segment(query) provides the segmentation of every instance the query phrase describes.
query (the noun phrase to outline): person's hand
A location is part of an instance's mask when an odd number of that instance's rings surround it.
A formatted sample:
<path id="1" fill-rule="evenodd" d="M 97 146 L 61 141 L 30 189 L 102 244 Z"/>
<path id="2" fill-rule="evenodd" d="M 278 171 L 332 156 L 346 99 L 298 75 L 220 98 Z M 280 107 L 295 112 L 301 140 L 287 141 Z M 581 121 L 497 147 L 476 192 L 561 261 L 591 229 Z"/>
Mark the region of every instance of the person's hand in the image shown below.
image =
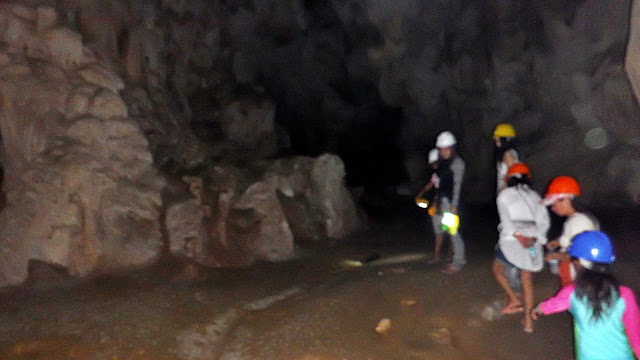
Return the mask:
<path id="1" fill-rule="evenodd" d="M 457 214 L 457 207 L 453 205 L 451 205 L 450 208 L 450 212 L 454 214 Z"/>
<path id="2" fill-rule="evenodd" d="M 513 234 L 516 238 L 524 248 L 528 248 L 534 245 L 537 238 L 522 236 L 519 231 Z"/>
<path id="3" fill-rule="evenodd" d="M 542 315 L 543 315 L 539 309 L 538 306 L 531 311 L 531 315 L 530 315 L 533 321 L 534 319 L 534 321 L 538 320 L 539 316 Z"/>
<path id="4" fill-rule="evenodd" d="M 551 252 L 553 253 L 548 253 L 545 255 L 545 259 L 546 261 L 555 260 L 559 260 L 559 253 L 555 253 Z"/>
<path id="5" fill-rule="evenodd" d="M 560 247 L 560 244 L 558 240 L 556 239 L 551 241 L 550 241 L 545 245 L 547 249 L 551 250 L 556 248 Z"/>
<path id="6" fill-rule="evenodd" d="M 437 206 L 434 205 L 436 204 L 432 204 L 427 210 L 428 214 L 432 217 L 436 215 L 437 211 L 438 211 Z"/>

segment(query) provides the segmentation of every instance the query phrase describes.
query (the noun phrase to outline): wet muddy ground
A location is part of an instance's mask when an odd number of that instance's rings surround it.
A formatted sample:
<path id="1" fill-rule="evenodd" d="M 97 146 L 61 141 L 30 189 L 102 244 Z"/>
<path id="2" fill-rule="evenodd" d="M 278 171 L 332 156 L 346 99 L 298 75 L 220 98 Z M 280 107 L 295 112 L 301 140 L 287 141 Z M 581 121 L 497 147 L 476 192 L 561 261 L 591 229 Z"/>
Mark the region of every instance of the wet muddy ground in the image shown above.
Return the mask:
<path id="1" fill-rule="evenodd" d="M 546 317 L 535 323 L 535 333 L 527 334 L 522 331 L 520 315 L 502 316 L 495 311 L 504 299 L 490 272 L 495 236 L 495 216 L 492 209 L 469 209 L 464 215 L 464 234 L 468 249 L 468 265 L 458 274 L 449 277 L 440 272 L 444 265 L 430 265 L 425 262 L 432 249 L 432 238 L 426 216 L 408 206 L 391 218 L 378 219 L 375 228 L 352 239 L 348 245 L 336 245 L 323 249 L 299 249 L 300 256 L 296 260 L 279 264 L 260 264 L 248 269 L 201 269 L 179 261 L 163 261 L 151 267 L 55 287 L 43 281 L 26 286 L 1 289 L 0 294 L 0 359 L 198 359 L 284 359 L 301 360 L 324 359 L 495 359 L 572 359 L 572 323 L 568 313 Z M 597 212 L 605 228 L 614 239 L 619 260 L 616 269 L 620 279 L 638 293 L 640 289 L 639 245 L 640 231 L 635 221 L 640 211 L 626 210 Z M 537 302 L 558 290 L 558 280 L 546 269 L 535 275 Z M 381 334 L 375 330 L 382 319 L 388 319 L 389 329 Z M 343 261 L 372 259 L 363 266 Z"/>

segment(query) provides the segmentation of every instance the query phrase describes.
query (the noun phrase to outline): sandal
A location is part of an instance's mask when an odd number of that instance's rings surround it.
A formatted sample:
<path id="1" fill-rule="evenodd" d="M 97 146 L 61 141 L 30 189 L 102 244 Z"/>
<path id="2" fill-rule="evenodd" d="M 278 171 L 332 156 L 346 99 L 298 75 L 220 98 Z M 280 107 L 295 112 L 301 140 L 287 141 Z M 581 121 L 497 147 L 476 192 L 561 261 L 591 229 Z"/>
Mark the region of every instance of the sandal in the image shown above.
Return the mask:
<path id="1" fill-rule="evenodd" d="M 435 257 L 433 258 L 426 263 L 429 264 L 436 264 L 440 262 L 441 261 L 440 258 L 437 258 Z"/>
<path id="2" fill-rule="evenodd" d="M 458 267 L 454 265 L 449 265 L 447 268 L 442 270 L 442 273 L 448 275 L 453 275 L 461 271 L 461 267 Z"/>
<path id="3" fill-rule="evenodd" d="M 519 303 L 510 303 L 512 304 L 507 304 L 500 312 L 504 315 L 510 315 L 520 313 L 524 311 L 524 307 Z"/>

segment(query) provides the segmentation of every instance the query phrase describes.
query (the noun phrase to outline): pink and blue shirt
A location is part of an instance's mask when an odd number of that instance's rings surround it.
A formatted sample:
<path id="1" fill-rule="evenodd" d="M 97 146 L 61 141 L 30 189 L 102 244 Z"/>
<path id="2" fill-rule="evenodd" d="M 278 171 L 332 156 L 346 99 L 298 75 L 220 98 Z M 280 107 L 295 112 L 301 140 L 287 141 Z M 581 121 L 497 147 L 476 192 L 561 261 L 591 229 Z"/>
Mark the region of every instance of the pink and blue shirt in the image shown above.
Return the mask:
<path id="1" fill-rule="evenodd" d="M 579 299 L 575 294 L 575 285 L 571 284 L 563 288 L 553 297 L 539 304 L 539 310 L 546 315 L 567 310 L 573 315 L 574 321 L 576 356 L 577 360 L 632 360 L 640 358 L 640 312 L 635 295 L 631 289 L 620 285 L 620 295 L 615 294 L 611 305 L 605 308 L 597 320 L 592 319 L 592 309 L 586 298 Z"/>

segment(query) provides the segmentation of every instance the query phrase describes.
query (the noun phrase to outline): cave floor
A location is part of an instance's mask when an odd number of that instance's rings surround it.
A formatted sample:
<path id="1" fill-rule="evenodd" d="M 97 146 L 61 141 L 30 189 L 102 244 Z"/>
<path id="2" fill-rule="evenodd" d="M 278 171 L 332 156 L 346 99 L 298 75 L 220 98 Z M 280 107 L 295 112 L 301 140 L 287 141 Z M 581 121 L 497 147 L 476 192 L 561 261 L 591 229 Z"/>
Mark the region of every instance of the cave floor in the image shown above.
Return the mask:
<path id="1" fill-rule="evenodd" d="M 429 265 L 426 261 L 432 250 L 432 239 L 425 215 L 412 209 L 400 212 L 391 220 L 378 222 L 374 229 L 356 236 L 349 246 L 333 246 L 320 251 L 309 248 L 299 249 L 299 258 L 286 263 L 257 265 L 247 269 L 204 269 L 180 261 L 163 261 L 151 267 L 62 286 L 23 286 L 1 289 L 0 294 L 0 359 L 226 359 L 283 359 L 302 360 L 325 359 L 573 359 L 571 315 L 559 314 L 536 321 L 534 334 L 523 333 L 520 321 L 521 315 L 502 316 L 496 312 L 504 298 L 490 271 L 495 239 L 495 216 L 491 209 L 468 209 L 465 235 L 469 263 L 460 273 L 450 276 L 441 273 L 444 264 Z M 638 212 L 604 212 L 603 228 L 612 227 L 619 260 L 616 270 L 620 280 L 638 292 L 640 283 L 636 238 L 640 235 L 640 229 L 624 218 L 637 219 Z M 558 290 L 558 280 L 546 269 L 535 276 L 537 302 Z M 381 319 L 390 320 L 390 328 L 382 334 L 375 332 Z M 346 261 L 372 259 L 363 266 Z"/>

